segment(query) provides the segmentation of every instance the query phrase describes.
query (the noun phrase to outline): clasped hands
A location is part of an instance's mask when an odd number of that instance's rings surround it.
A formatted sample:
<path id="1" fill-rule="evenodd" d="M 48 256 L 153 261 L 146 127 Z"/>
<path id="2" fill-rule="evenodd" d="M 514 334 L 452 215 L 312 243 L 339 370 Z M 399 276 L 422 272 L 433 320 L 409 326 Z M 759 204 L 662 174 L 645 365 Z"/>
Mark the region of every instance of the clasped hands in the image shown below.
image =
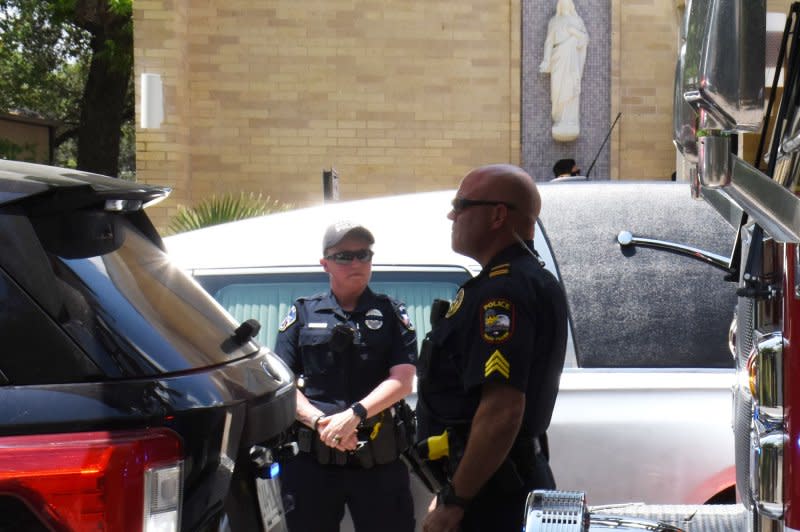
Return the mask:
<path id="1" fill-rule="evenodd" d="M 321 417 L 317 424 L 317 431 L 322 442 L 329 447 L 342 451 L 352 451 L 356 449 L 358 444 L 357 429 L 361 419 L 349 408 L 334 415 Z"/>

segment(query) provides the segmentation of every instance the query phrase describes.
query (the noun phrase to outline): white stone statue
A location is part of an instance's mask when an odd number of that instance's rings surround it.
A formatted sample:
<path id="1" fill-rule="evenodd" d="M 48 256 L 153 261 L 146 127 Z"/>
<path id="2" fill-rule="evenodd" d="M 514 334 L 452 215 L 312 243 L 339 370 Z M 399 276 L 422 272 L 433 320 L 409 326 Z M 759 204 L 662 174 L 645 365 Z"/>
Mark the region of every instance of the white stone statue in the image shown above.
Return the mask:
<path id="1" fill-rule="evenodd" d="M 580 134 L 580 103 L 581 81 L 589 38 L 583 21 L 577 13 L 572 0 L 558 0 L 555 16 L 550 19 L 545 43 L 543 60 L 540 66 L 540 72 L 551 74 L 552 133 L 553 138 L 557 141 L 565 142 L 575 140 Z"/>

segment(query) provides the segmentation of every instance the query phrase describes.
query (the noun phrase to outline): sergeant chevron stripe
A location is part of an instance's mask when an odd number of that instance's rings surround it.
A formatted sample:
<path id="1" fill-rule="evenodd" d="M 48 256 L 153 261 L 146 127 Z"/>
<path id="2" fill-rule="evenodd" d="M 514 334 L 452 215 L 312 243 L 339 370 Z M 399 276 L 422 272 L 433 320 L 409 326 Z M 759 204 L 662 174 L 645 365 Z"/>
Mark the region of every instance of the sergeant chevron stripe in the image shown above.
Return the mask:
<path id="1" fill-rule="evenodd" d="M 492 373 L 496 371 L 508 379 L 510 374 L 510 365 L 506 358 L 501 353 L 499 350 L 495 350 L 486 362 L 485 365 L 485 377 L 488 377 Z"/>

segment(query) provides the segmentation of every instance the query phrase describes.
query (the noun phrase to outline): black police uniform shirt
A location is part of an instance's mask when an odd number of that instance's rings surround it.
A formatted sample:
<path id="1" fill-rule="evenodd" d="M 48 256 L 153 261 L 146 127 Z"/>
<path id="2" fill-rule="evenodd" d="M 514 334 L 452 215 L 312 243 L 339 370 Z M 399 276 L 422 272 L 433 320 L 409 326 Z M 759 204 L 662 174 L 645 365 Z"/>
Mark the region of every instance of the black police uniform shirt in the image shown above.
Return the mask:
<path id="1" fill-rule="evenodd" d="M 550 422 L 564 360 L 567 335 L 567 312 L 566 299 L 560 283 L 533 255 L 533 242 L 527 242 L 528 249 L 517 243 L 499 252 L 479 274 L 462 285 L 444 318 L 439 320 L 430 334 L 435 350 L 428 367 L 428 376 L 418 382 L 418 435 L 420 439 L 440 433 L 447 427 L 470 424 L 480 402 L 482 385 L 491 382 L 509 385 L 525 393 L 527 402 L 520 435 L 535 436 L 544 434 Z"/>
<path id="2" fill-rule="evenodd" d="M 389 376 L 389 368 L 399 364 L 415 364 L 417 355 L 416 333 L 404 305 L 383 294 L 376 294 L 367 287 L 359 298 L 354 310 L 348 313 L 342 309 L 331 292 L 297 299 L 279 328 L 275 349 L 276 353 L 303 382 L 302 393 L 316 406 L 329 415 L 342 411 L 354 402 L 362 399 Z M 334 353 L 330 344 L 336 324 L 348 324 L 354 331 L 352 346 Z"/>

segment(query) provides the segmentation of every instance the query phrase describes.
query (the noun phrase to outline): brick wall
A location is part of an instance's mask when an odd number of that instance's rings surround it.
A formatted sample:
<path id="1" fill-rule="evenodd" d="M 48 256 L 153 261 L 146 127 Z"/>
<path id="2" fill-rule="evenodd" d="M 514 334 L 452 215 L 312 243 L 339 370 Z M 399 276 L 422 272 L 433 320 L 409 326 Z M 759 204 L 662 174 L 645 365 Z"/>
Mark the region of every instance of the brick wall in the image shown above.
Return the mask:
<path id="1" fill-rule="evenodd" d="M 136 74 L 155 72 L 163 76 L 166 120 L 159 130 L 137 130 L 137 179 L 175 187 L 172 197 L 149 211 L 162 229 L 179 204 L 191 205 L 212 194 L 233 191 L 258 192 L 303 206 L 321 201 L 321 172 L 332 166 L 338 169 L 342 199 L 454 187 L 467 169 L 488 162 L 505 161 L 521 164 L 522 0 L 438 0 L 390 2 L 375 0 L 226 0 L 138 0 L 134 4 Z M 675 151 L 672 142 L 672 88 L 683 0 L 607 0 L 580 0 L 584 20 L 597 22 L 597 10 L 610 9 L 610 54 L 608 118 L 602 117 L 603 135 L 618 111 L 624 113 L 608 143 L 610 179 L 668 179 L 675 168 Z M 768 10 L 786 12 L 789 0 L 768 0 Z M 542 21 L 552 14 L 552 4 L 536 1 L 543 11 Z M 595 30 L 594 43 L 603 42 Z"/>
<path id="2" fill-rule="evenodd" d="M 301 205 L 321 201 L 321 171 L 332 166 L 338 171 L 342 199 L 455 187 L 467 169 L 486 162 L 519 162 L 520 0 L 429 0 L 425 2 L 386 2 L 375 0 L 306 0 L 302 2 L 235 0 L 138 0 L 134 4 L 136 73 L 160 73 L 164 79 L 166 121 L 159 130 L 137 130 L 137 180 L 174 186 L 173 197 L 149 211 L 162 228 L 178 204 L 191 204 L 214 193 L 243 190 L 268 194 L 274 198 Z"/>
<path id="3" fill-rule="evenodd" d="M 190 119 L 191 115 L 187 61 L 189 41 L 187 12 L 189 3 L 195 4 L 194 0 L 137 0 L 134 5 L 135 50 L 134 55 L 137 96 L 137 112 L 140 112 L 140 89 L 139 80 L 142 73 L 160 74 L 163 82 L 164 121 L 159 129 L 136 129 L 137 182 L 171 186 L 173 190 L 170 198 L 147 211 L 162 231 L 166 227 L 168 219 L 176 213 L 178 204 L 191 204 L 193 192 L 190 164 Z"/>
<path id="4" fill-rule="evenodd" d="M 613 133 L 611 175 L 623 179 L 669 179 L 675 168 L 675 149 L 672 143 L 672 108 L 674 73 L 677 56 L 681 12 L 675 1 L 653 0 L 612 0 L 612 94 L 611 111 L 613 117 L 620 111 L 622 116 Z"/>

